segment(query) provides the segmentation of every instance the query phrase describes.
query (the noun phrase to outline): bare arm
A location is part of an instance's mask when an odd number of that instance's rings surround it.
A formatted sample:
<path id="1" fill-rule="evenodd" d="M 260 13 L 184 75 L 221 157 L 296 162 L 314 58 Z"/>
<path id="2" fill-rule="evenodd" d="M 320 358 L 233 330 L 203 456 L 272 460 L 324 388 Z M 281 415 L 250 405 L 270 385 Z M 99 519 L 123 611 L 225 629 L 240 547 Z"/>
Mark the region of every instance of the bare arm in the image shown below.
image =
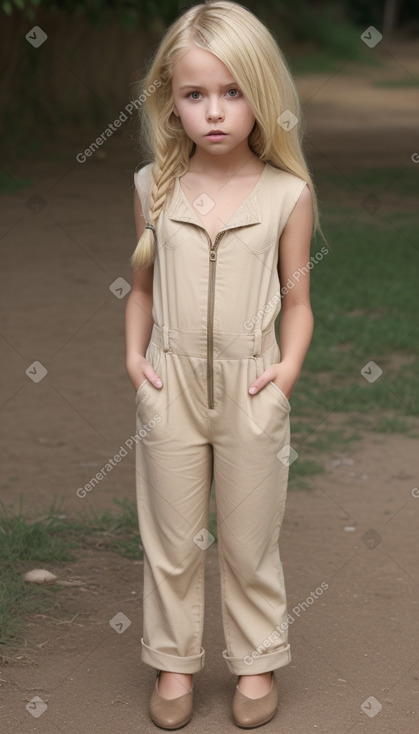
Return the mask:
<path id="1" fill-rule="evenodd" d="M 134 268 L 133 275 L 132 288 L 127 300 L 125 315 L 126 354 L 126 367 L 128 375 L 135 389 L 147 378 L 157 387 L 160 387 L 156 383 L 159 378 L 145 357 L 146 350 L 149 342 L 153 325 L 152 312 L 152 298 L 153 266 L 140 269 Z M 137 192 L 135 189 L 134 200 L 134 215 L 138 242 L 145 228 L 145 221 L 142 211 L 141 203 Z"/>
<path id="2" fill-rule="evenodd" d="M 313 332 L 313 316 L 310 303 L 310 271 L 307 267 L 310 257 L 310 247 L 313 224 L 312 199 L 309 187 L 305 186 L 288 220 L 280 238 L 279 257 L 279 267 L 281 288 L 290 280 L 293 285 L 282 298 L 280 321 L 280 340 L 281 362 L 270 366 L 252 385 L 259 390 L 272 379 L 289 399 L 300 374 Z"/>

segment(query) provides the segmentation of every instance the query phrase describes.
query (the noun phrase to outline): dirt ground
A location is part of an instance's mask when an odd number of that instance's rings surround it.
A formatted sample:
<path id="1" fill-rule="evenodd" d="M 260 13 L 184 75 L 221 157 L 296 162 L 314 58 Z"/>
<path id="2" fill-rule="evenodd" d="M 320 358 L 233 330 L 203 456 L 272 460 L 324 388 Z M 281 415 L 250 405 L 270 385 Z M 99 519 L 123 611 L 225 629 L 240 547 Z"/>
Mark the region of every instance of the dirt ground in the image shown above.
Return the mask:
<path id="1" fill-rule="evenodd" d="M 63 497 L 63 510 L 70 516 L 89 506 L 99 510 L 112 507 L 112 497 L 135 497 L 133 450 L 83 499 L 76 494 L 135 431 L 134 393 L 124 370 L 124 296 L 115 289 L 131 276 L 128 260 L 135 244 L 132 173 L 139 160 L 128 131 L 119 131 L 103 146 L 102 155 L 79 165 L 74 158 L 103 131 L 87 129 L 68 135 L 62 143 L 47 145 L 42 157 L 22 161 L 8 172 L 14 179 L 29 178 L 29 187 L 6 197 L 2 225 L 2 293 L 5 301 L 0 328 L 5 358 L 0 386 L 2 457 L 1 500 L 16 507 L 22 494 L 24 511 L 33 516 L 49 506 L 54 494 Z M 302 734 L 316 730 L 322 734 L 412 734 L 418 731 L 417 713 L 419 664 L 417 637 L 418 601 L 417 545 L 419 466 L 416 438 L 368 433 L 346 452 L 321 455 L 326 471 L 309 479 L 310 490 L 289 492 L 280 542 L 290 613 L 291 664 L 276 671 L 280 694 L 279 714 L 263 731 Z M 59 592 L 55 613 L 28 618 L 21 651 L 5 656 L 0 674 L 2 731 L 8 732 L 54 734 L 156 732 L 146 712 L 156 673 L 140 661 L 142 564 L 99 549 L 80 551 L 77 562 L 47 566 L 62 579 L 82 582 Z M 312 169 L 344 174 L 351 166 L 411 166 L 413 153 L 419 153 L 417 130 L 417 88 L 375 88 L 373 79 L 419 77 L 418 46 L 387 51 L 386 68 L 361 71 L 351 61 L 336 72 L 297 80 L 309 123 L 308 148 Z M 220 654 L 225 647 L 221 619 L 217 544 L 208 547 L 206 568 L 205 669 L 195 676 L 195 715 L 185 730 L 195 734 L 237 731 L 230 713 L 236 678 L 229 673 Z M 311 603 L 303 604 L 322 581 L 328 588 Z M 325 207 L 333 210 L 333 192 L 328 192 Z"/>

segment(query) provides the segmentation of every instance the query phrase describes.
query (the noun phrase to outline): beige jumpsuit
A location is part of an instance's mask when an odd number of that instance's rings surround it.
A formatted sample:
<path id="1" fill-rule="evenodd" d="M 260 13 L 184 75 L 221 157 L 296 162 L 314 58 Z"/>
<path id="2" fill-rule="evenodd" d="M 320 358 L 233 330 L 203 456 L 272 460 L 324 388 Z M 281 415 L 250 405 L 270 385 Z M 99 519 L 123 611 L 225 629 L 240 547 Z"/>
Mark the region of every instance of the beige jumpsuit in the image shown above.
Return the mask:
<path id="1" fill-rule="evenodd" d="M 306 183 L 300 178 L 266 163 L 257 184 L 210 246 L 210 238 L 177 178 L 172 196 L 167 199 L 156 226 L 157 245 L 154 266 L 152 315 L 154 324 L 146 356 L 164 385 L 158 390 L 145 378 L 136 392 L 136 484 L 139 524 L 144 552 L 143 629 L 141 660 L 157 669 L 193 674 L 203 668 L 204 574 L 205 550 L 212 541 L 207 529 L 210 489 L 214 478 L 223 624 L 226 646 L 222 654 L 230 671 L 237 675 L 266 672 L 286 665 L 291 659 L 286 623 L 286 596 L 278 542 L 285 504 L 288 475 L 285 446 L 289 445 L 289 400 L 272 381 L 253 396 L 247 388 L 268 366 L 281 360 L 273 324 L 279 312 L 278 243 L 283 229 Z M 134 174 L 134 181 L 147 219 L 151 163 Z"/>

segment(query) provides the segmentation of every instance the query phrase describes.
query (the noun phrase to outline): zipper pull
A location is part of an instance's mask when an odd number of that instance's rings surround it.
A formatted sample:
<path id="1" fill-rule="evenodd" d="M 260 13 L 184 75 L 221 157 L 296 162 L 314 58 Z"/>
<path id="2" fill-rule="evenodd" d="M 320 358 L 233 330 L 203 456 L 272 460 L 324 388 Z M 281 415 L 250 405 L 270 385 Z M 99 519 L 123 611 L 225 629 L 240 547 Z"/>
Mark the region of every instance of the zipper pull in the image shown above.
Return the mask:
<path id="1" fill-rule="evenodd" d="M 210 249 L 210 251 L 209 258 L 211 262 L 216 261 L 216 250 L 214 249 Z"/>

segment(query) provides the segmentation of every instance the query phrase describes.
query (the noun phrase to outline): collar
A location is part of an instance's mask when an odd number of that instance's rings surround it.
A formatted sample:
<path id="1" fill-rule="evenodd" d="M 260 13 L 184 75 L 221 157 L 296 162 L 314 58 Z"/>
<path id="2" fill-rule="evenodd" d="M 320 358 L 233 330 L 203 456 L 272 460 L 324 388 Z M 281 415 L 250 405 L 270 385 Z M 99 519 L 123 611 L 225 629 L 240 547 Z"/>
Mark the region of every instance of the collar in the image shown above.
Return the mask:
<path id="1" fill-rule="evenodd" d="M 248 196 L 228 221 L 227 225 L 223 229 L 223 231 L 236 227 L 263 222 L 260 201 L 260 191 L 270 167 L 267 161 L 259 179 Z M 170 220 L 191 223 L 203 228 L 204 226 L 182 189 L 179 178 L 180 177 L 176 177 L 172 197 L 168 206 L 166 215 Z"/>

